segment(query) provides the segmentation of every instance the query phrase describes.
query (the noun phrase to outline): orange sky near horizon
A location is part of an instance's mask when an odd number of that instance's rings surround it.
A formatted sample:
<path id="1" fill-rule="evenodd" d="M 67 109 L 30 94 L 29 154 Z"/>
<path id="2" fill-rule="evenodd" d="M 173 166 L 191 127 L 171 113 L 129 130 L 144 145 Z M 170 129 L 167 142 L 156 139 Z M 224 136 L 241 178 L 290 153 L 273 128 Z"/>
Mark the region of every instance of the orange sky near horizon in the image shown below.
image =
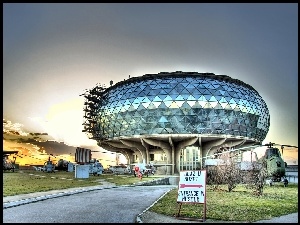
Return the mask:
<path id="1" fill-rule="evenodd" d="M 59 159 L 63 159 L 71 162 L 75 162 L 75 147 L 73 153 L 67 154 L 54 154 L 55 157 L 49 155 L 50 153 L 48 149 L 48 152 L 44 149 L 33 144 L 27 143 L 18 143 L 6 140 L 4 140 L 3 145 L 5 150 L 15 150 L 19 151 L 16 159 L 16 163 L 22 166 L 27 165 L 43 165 L 48 160 L 49 156 L 54 163 L 57 163 Z M 288 165 L 298 165 L 298 148 L 285 147 L 282 156 L 285 162 L 286 161 Z M 92 158 L 98 158 L 103 165 L 105 169 L 110 165 L 116 165 L 116 155 L 113 153 L 109 154 L 104 157 L 97 152 L 92 152 Z M 257 154 L 258 158 L 262 156 L 266 147 L 259 147 L 254 150 Z M 119 163 L 127 164 L 127 160 L 123 155 L 119 154 Z M 250 160 L 249 152 L 245 154 L 244 160 Z M 15 155 L 14 153 L 8 157 L 11 161 Z M 281 149 L 279 147 L 280 151 L 281 153 Z"/>

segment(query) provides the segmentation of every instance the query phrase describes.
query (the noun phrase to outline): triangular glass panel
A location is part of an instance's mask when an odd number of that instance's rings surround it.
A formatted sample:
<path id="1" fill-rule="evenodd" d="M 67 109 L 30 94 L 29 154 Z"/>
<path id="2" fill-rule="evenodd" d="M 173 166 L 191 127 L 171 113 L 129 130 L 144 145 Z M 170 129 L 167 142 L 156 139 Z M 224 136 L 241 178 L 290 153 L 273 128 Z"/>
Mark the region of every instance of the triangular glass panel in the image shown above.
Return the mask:
<path id="1" fill-rule="evenodd" d="M 194 105 L 191 107 L 196 108 L 202 108 L 202 107 L 199 103 L 198 101 L 195 101 Z"/>
<path id="2" fill-rule="evenodd" d="M 187 100 L 190 95 L 188 92 L 187 94 L 181 93 L 181 97 L 182 96 L 184 100 Z"/>
<path id="3" fill-rule="evenodd" d="M 218 101 L 221 103 L 227 103 L 227 100 L 223 97 Z"/>
<path id="4" fill-rule="evenodd" d="M 221 107 L 224 109 L 229 109 L 227 108 L 228 104 L 228 103 L 220 103 Z M 231 109 L 231 108 L 230 107 L 230 109 Z"/>
<path id="5" fill-rule="evenodd" d="M 177 106 L 180 108 L 185 101 L 175 101 Z"/>
<path id="6" fill-rule="evenodd" d="M 209 102 L 212 108 L 215 108 L 218 103 L 219 102 Z"/>
<path id="7" fill-rule="evenodd" d="M 225 100 L 228 102 L 231 102 L 229 101 L 233 98 L 230 96 L 225 96 Z"/>
<path id="8" fill-rule="evenodd" d="M 172 102 L 169 107 L 170 108 L 178 108 L 178 106 L 175 101 L 172 101 Z"/>
<path id="9" fill-rule="evenodd" d="M 163 100 L 164 99 L 169 95 L 164 94 L 163 96 L 163 94 L 159 94 L 158 97 Z"/>
<path id="10" fill-rule="evenodd" d="M 134 118 L 141 118 L 141 116 L 139 112 L 137 111 L 135 111 L 134 114 Z"/>
<path id="11" fill-rule="evenodd" d="M 145 110 L 145 107 L 141 104 L 140 104 L 137 109 L 139 111 Z"/>
<path id="12" fill-rule="evenodd" d="M 211 96 L 211 92 L 209 90 L 205 89 L 206 90 L 202 91 L 203 95 L 207 95 Z"/>
<path id="13" fill-rule="evenodd" d="M 143 107 L 147 109 L 149 106 L 151 102 L 144 102 L 146 103 L 142 103 Z"/>
<path id="14" fill-rule="evenodd" d="M 209 100 L 210 104 L 212 102 L 217 102 L 217 98 L 216 100 L 215 96 L 211 96 Z"/>
<path id="15" fill-rule="evenodd" d="M 159 95 L 168 95 L 168 92 L 166 91 L 166 87 L 161 87 L 161 90 L 159 91 Z"/>
<path id="16" fill-rule="evenodd" d="M 207 103 L 207 101 L 198 101 L 202 108 L 206 108 L 205 107 Z"/>
<path id="17" fill-rule="evenodd" d="M 162 100 L 165 101 L 172 101 L 173 99 L 168 95 Z"/>
<path id="18" fill-rule="evenodd" d="M 172 103 L 172 101 L 164 101 L 165 106 L 169 108 L 170 108 L 170 107 Z"/>
<path id="19" fill-rule="evenodd" d="M 201 101 L 205 101 L 206 103 L 207 100 L 205 96 L 201 95 L 199 99 L 197 100 Z M 210 96 L 209 95 L 209 97 L 210 97 Z"/>
<path id="20" fill-rule="evenodd" d="M 147 96 L 150 101 L 154 101 L 153 100 L 156 96 L 157 95 L 153 95 L 149 96 L 150 95 Z"/>
<path id="21" fill-rule="evenodd" d="M 163 102 L 157 107 L 163 109 L 167 109 L 168 108 L 164 102 Z"/>
<path id="22" fill-rule="evenodd" d="M 177 84 L 175 88 L 178 93 L 181 93 L 184 88 L 179 82 L 178 86 Z"/>
<path id="23" fill-rule="evenodd" d="M 187 99 L 187 100 L 191 101 L 195 101 L 196 99 L 194 96 L 190 95 L 189 95 Z"/>
<path id="24" fill-rule="evenodd" d="M 180 108 L 182 110 L 186 112 L 189 112 L 191 108 L 185 101 Z M 185 112 L 185 114 L 186 114 L 186 113 Z"/>
<path id="25" fill-rule="evenodd" d="M 222 105 L 219 103 L 217 103 L 214 107 L 214 109 L 223 109 Z"/>
<path id="26" fill-rule="evenodd" d="M 153 102 L 153 104 L 154 104 L 156 108 L 158 108 L 162 102 Z"/>
<path id="27" fill-rule="evenodd" d="M 187 101 L 187 104 L 191 107 L 193 107 L 195 105 L 196 101 Z"/>
<path id="28" fill-rule="evenodd" d="M 207 103 L 202 107 L 205 108 L 212 108 L 210 104 L 208 103 Z M 200 104 L 201 104 L 201 103 L 200 102 Z"/>
<path id="29" fill-rule="evenodd" d="M 156 97 L 157 95 L 157 90 L 150 90 L 150 92 L 148 93 L 148 97 L 149 99 L 151 95 L 152 98 L 152 96 Z"/>
<path id="30" fill-rule="evenodd" d="M 160 118 L 158 122 L 163 123 L 169 122 L 168 121 L 165 116 L 163 116 L 161 117 Z"/>
<path id="31" fill-rule="evenodd" d="M 208 101 L 211 97 L 211 95 L 204 95 L 205 99 L 208 99 Z"/>
<path id="32" fill-rule="evenodd" d="M 149 83 L 149 87 L 152 89 L 156 89 L 157 84 L 158 83 L 154 82 L 150 84 Z"/>
<path id="33" fill-rule="evenodd" d="M 150 109 L 156 109 L 155 105 L 151 102 L 147 108 Z"/>
<path id="34" fill-rule="evenodd" d="M 180 95 L 178 95 L 175 100 L 178 101 L 183 101 L 185 99 Z"/>
<path id="35" fill-rule="evenodd" d="M 179 94 L 178 91 L 176 89 L 172 89 L 169 94 L 173 99 L 174 94 L 175 96 L 176 94 L 176 98 Z"/>

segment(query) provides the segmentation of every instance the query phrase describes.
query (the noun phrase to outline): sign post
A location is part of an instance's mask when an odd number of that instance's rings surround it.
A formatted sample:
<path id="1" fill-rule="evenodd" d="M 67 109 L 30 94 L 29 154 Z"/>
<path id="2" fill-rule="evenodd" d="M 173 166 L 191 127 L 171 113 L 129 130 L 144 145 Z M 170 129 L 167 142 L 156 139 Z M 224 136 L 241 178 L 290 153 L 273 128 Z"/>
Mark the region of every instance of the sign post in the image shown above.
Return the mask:
<path id="1" fill-rule="evenodd" d="M 178 193 L 177 202 L 179 205 L 179 209 L 177 214 L 176 217 L 180 219 L 193 220 L 200 220 L 196 219 L 184 217 L 180 217 L 180 213 L 181 207 L 183 203 L 187 203 L 204 204 L 203 211 L 203 217 L 202 221 L 201 218 L 200 221 L 204 222 L 206 217 L 206 170 L 194 170 L 190 171 L 181 171 L 180 174 L 180 178 L 178 188 Z"/>

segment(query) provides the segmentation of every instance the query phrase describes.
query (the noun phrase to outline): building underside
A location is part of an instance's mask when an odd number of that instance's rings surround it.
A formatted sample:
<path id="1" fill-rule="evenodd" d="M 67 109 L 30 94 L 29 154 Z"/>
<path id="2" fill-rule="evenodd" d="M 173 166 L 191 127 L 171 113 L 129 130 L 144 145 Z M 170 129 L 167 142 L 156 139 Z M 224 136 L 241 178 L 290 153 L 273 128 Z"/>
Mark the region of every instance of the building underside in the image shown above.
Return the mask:
<path id="1" fill-rule="evenodd" d="M 220 151 L 220 149 L 236 148 L 249 147 L 260 143 L 256 140 L 247 138 L 240 136 L 239 137 L 233 136 L 210 134 L 212 135 L 189 134 L 171 135 L 173 134 L 164 135 L 160 134 L 158 135 L 136 135 L 129 137 L 121 137 L 106 141 L 98 142 L 98 145 L 107 150 L 123 154 L 126 157 L 128 164 L 140 163 L 153 164 L 157 168 L 161 167 L 161 172 L 170 175 L 178 174 L 181 170 L 190 170 L 201 169 L 205 167 L 205 159 Z"/>

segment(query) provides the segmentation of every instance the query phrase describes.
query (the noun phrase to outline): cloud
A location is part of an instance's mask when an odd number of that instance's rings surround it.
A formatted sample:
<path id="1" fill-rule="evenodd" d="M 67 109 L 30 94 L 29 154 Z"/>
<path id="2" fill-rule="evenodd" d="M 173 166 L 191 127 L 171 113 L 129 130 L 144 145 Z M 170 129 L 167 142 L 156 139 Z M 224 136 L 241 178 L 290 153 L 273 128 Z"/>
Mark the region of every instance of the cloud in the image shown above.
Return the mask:
<path id="1" fill-rule="evenodd" d="M 12 158 L 13 156 L 17 156 L 16 162 L 21 165 L 32 164 L 36 164 L 43 165 L 48 158 L 50 154 L 53 155 L 52 160 L 55 162 L 62 158 L 73 162 L 75 161 L 75 157 L 76 147 L 81 147 L 93 150 L 92 151 L 92 158 L 100 159 L 105 168 L 108 165 L 114 165 L 115 163 L 116 153 L 109 152 L 103 149 L 96 145 L 90 145 L 85 142 L 77 146 L 70 145 L 62 141 L 58 141 L 47 133 L 43 132 L 29 132 L 25 131 L 26 127 L 22 124 L 3 119 L 3 149 L 8 150 L 15 150 L 19 151 L 17 155 L 12 155 L 8 158 Z M 121 157 L 123 163 L 126 163 L 125 158 Z M 68 132 L 69 135 L 73 135 L 72 132 Z"/>

